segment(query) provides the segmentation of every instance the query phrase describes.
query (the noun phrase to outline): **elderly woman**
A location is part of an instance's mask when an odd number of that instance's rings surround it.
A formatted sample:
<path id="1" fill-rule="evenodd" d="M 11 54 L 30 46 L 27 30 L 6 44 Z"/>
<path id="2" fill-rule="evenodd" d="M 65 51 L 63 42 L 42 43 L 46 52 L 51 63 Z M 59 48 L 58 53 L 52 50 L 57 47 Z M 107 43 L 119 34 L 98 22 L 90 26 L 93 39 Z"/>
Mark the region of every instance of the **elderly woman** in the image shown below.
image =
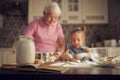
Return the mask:
<path id="1" fill-rule="evenodd" d="M 64 51 L 65 49 L 65 43 L 63 31 L 61 26 L 59 22 L 56 21 L 59 19 L 61 13 L 61 9 L 60 8 L 56 2 L 52 2 L 46 6 L 45 7 L 43 12 L 43 16 L 38 19 L 31 22 L 29 24 L 25 29 L 23 32 L 23 35 L 28 36 L 33 36 L 35 44 L 36 50 L 36 52 L 45 52 L 43 53 L 50 52 L 57 52 L 60 54 L 54 55 L 51 57 L 49 58 L 53 61 L 57 60 Z M 59 46 L 59 50 L 58 48 Z"/>

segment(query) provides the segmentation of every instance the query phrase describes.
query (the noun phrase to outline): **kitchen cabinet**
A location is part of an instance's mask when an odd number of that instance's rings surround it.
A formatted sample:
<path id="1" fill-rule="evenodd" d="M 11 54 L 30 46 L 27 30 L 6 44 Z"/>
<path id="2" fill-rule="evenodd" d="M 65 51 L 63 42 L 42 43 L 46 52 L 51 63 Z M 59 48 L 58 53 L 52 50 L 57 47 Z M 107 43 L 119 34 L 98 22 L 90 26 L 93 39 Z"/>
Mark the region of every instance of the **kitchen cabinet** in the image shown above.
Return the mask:
<path id="1" fill-rule="evenodd" d="M 108 23 L 108 0 L 82 0 L 82 22 L 87 23 Z"/>
<path id="2" fill-rule="evenodd" d="M 2 64 L 2 58 L 3 60 L 2 56 L 3 52 L 1 48 L 0 51 L 0 68 Z"/>
<path id="3" fill-rule="evenodd" d="M 35 19 L 38 18 L 43 15 L 43 10 L 45 5 L 50 2 L 53 1 L 57 2 L 60 6 L 62 10 L 62 13 L 60 17 L 59 22 L 63 24 L 74 23 L 79 23 L 81 19 L 79 15 L 81 14 L 79 14 L 80 10 L 80 7 L 79 9 L 81 2 L 80 1 L 82 0 L 73 0 L 71 1 L 69 0 L 69 2 L 68 4 L 68 0 L 36 0 L 32 1 L 34 0 L 29 0 L 29 16 L 28 14 L 29 18 L 28 17 L 29 22 L 30 22 Z M 70 6 L 70 8 L 67 7 Z"/>
<path id="4" fill-rule="evenodd" d="M 12 48 L 1 48 L 0 51 L 0 65 L 5 64 L 16 63 L 16 54 Z"/>
<path id="5" fill-rule="evenodd" d="M 76 24 L 80 23 L 82 18 L 80 17 L 82 17 L 81 12 L 82 5 L 81 7 L 82 3 L 82 0 L 60 0 L 62 1 L 58 0 L 52 0 L 50 1 L 55 1 L 56 2 L 60 5 L 62 12 L 62 14 L 60 18 L 60 22 L 63 24 Z"/>
<path id="6" fill-rule="evenodd" d="M 53 1 L 57 2 L 61 8 L 62 9 L 62 13 L 60 18 L 59 20 L 61 24 L 89 24 L 108 23 L 108 0 L 29 0 L 29 22 L 43 15 L 43 10 L 45 5 L 50 2 Z"/>
<path id="7" fill-rule="evenodd" d="M 0 28 L 3 28 L 3 17 L 0 13 Z"/>
<path id="8" fill-rule="evenodd" d="M 28 3 L 29 4 L 28 7 L 28 14 L 29 12 L 28 17 L 28 22 L 30 22 L 35 19 L 36 19 L 43 15 L 43 11 L 44 7 L 49 1 L 50 0 L 29 0 Z"/>

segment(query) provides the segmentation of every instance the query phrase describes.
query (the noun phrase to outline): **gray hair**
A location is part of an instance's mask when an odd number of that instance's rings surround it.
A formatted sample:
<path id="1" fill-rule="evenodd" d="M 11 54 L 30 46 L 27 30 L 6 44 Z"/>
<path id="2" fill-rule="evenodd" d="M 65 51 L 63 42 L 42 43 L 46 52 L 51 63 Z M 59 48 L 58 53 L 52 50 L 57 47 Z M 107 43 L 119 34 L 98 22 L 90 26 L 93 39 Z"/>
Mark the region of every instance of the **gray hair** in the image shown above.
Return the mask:
<path id="1" fill-rule="evenodd" d="M 48 4 L 47 4 L 44 9 L 45 14 L 46 13 L 50 13 L 53 12 L 59 15 L 61 14 L 61 10 L 59 6 L 56 2 L 52 2 Z"/>

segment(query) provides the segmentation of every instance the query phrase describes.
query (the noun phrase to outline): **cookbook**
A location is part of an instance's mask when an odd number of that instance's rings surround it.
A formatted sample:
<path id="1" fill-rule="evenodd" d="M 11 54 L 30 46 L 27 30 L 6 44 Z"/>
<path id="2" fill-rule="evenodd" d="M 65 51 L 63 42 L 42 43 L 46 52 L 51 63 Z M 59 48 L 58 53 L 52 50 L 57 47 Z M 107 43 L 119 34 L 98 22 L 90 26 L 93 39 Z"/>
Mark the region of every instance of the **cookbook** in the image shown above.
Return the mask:
<path id="1" fill-rule="evenodd" d="M 20 71 L 35 71 L 43 73 L 60 73 L 60 74 L 64 73 L 70 69 L 68 67 L 56 66 L 49 66 L 52 64 L 57 62 L 45 62 L 47 63 L 37 64 L 19 64 L 21 65 L 17 64 L 16 67 L 14 67 L 15 70 Z M 7 64 L 3 65 L 2 69 L 3 67 L 4 69 L 7 68 L 8 70 L 8 66 L 10 70 L 11 65 L 4 66 Z"/>

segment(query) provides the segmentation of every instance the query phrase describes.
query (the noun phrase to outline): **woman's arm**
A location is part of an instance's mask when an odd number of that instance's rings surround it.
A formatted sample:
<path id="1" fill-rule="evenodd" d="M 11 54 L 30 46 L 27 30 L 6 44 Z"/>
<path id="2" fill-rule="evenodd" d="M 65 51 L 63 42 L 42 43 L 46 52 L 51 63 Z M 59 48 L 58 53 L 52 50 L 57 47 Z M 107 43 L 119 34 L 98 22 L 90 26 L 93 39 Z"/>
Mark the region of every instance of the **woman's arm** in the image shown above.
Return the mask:
<path id="1" fill-rule="evenodd" d="M 60 52 L 62 55 L 65 51 L 66 46 L 65 48 L 65 42 L 64 38 L 60 40 L 58 40 L 58 41 L 60 48 L 59 47 L 58 52 Z"/>
<path id="2" fill-rule="evenodd" d="M 65 52 L 65 42 L 64 37 L 59 39 L 58 40 L 59 48 L 55 53 L 54 52 L 50 58 L 50 61 L 54 62 L 55 60 L 59 60 L 60 56 Z"/>
<path id="3" fill-rule="evenodd" d="M 60 48 L 56 51 L 58 52 L 56 52 L 52 55 L 50 59 L 52 60 L 50 61 L 54 61 L 59 59 L 61 55 L 65 52 L 65 40 L 63 39 L 58 41 Z"/>
<path id="4" fill-rule="evenodd" d="M 65 42 L 64 34 L 62 28 L 63 27 L 59 24 L 57 25 L 58 27 L 57 26 L 58 33 L 58 37 L 57 41 L 59 46 L 59 49 L 56 51 L 60 53 L 59 57 L 60 56 L 65 52 L 66 45 Z"/>

